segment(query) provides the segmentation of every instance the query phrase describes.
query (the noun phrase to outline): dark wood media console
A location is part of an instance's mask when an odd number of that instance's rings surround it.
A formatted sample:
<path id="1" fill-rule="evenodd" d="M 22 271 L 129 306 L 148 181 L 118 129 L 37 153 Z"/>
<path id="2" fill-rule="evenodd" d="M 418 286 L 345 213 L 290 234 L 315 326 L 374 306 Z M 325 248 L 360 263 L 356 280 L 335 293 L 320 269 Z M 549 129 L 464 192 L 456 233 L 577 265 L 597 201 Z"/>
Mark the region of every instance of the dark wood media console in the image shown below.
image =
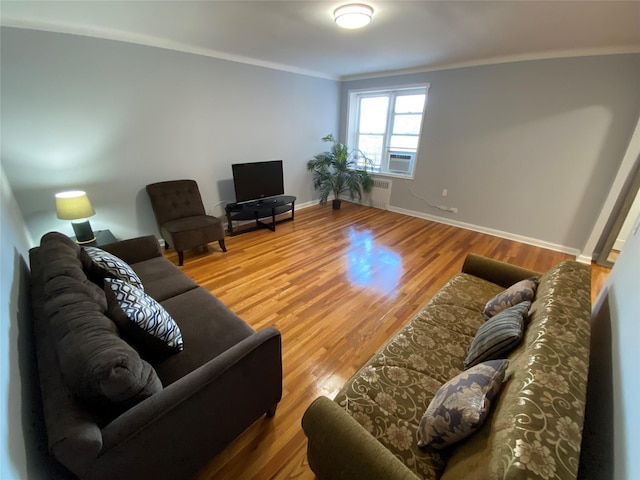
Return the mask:
<path id="1" fill-rule="evenodd" d="M 239 203 L 228 204 L 225 208 L 228 224 L 228 233 L 232 236 L 238 234 L 256 230 L 260 228 L 267 228 L 275 232 L 277 223 L 294 220 L 295 202 L 297 197 L 293 196 L 283 195 L 261 200 L 257 200 L 243 203 Z M 244 220 L 255 220 L 255 225 L 248 227 L 244 226 L 238 229 L 233 229 L 233 221 L 241 221 Z M 291 211 L 291 216 L 276 221 L 276 216 Z M 261 219 L 271 218 L 271 222 L 263 222 Z"/>

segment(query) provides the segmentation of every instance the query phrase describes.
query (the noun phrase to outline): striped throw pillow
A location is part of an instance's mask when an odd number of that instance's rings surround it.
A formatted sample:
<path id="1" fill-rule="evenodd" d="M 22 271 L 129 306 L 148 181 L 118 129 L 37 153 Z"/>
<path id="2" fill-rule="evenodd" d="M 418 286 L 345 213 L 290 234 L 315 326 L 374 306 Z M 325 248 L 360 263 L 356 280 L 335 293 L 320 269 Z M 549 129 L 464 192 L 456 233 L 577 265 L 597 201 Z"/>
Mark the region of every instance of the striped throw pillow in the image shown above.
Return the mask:
<path id="1" fill-rule="evenodd" d="M 524 301 L 502 311 L 491 318 L 479 328 L 470 347 L 464 363 L 466 369 L 484 361 L 503 358 L 522 341 L 527 316 L 531 305 L 531 301 Z"/>

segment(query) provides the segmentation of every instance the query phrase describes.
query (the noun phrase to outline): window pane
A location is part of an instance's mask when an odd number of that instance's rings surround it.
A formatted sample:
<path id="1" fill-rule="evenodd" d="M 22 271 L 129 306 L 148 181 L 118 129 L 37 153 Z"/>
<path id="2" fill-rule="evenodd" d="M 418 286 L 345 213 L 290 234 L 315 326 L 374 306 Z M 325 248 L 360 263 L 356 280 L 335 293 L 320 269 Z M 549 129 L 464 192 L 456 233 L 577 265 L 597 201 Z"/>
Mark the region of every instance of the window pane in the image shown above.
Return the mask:
<path id="1" fill-rule="evenodd" d="M 360 110 L 359 133 L 375 133 L 384 134 L 386 128 L 387 118 L 387 113 L 389 101 L 389 97 L 383 96 L 385 97 L 370 97 L 362 98 L 360 102 Z"/>
<path id="2" fill-rule="evenodd" d="M 396 97 L 395 110 L 396 113 L 422 113 L 424 109 L 425 96 L 426 95 L 422 94 L 418 95 L 405 95 Z"/>
<path id="3" fill-rule="evenodd" d="M 396 88 L 349 91 L 347 136 L 349 145 L 359 150 L 367 157 L 374 172 L 396 176 L 412 178 L 415 162 L 410 162 L 409 171 L 389 170 L 389 151 L 417 152 L 423 115 L 427 101 L 428 85 L 405 87 L 399 84 Z M 357 162 L 361 167 L 364 162 Z"/>
<path id="4" fill-rule="evenodd" d="M 394 119 L 393 134 L 410 134 L 417 135 L 421 132 L 419 132 L 422 115 L 420 114 L 413 114 L 409 115 L 405 114 L 406 115 L 396 115 Z"/>
<path id="5" fill-rule="evenodd" d="M 419 136 L 412 136 L 392 135 L 391 139 L 390 148 L 393 149 L 405 149 L 413 151 L 417 150 Z"/>
<path id="6" fill-rule="evenodd" d="M 382 157 L 384 135 L 358 135 L 358 147 L 372 163 L 373 167 L 379 168 Z"/>

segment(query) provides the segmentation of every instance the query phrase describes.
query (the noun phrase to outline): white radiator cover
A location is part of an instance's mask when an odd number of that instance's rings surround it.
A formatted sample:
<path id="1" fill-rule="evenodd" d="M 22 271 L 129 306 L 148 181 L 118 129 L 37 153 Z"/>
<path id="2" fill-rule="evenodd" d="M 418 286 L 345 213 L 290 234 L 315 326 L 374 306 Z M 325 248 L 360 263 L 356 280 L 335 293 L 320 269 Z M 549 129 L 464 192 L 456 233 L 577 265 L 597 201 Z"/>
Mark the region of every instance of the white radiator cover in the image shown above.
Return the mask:
<path id="1" fill-rule="evenodd" d="M 368 202 L 371 207 L 379 208 L 385 210 L 389 209 L 392 181 L 387 179 L 383 179 L 375 178 L 372 188 L 368 195 Z"/>

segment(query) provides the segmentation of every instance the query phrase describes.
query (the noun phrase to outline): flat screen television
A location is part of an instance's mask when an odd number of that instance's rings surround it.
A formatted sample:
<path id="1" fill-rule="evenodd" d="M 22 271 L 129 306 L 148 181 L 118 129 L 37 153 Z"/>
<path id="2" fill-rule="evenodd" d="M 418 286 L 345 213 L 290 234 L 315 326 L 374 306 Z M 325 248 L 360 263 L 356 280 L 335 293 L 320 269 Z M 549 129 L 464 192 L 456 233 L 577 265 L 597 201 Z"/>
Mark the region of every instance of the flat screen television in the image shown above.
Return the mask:
<path id="1" fill-rule="evenodd" d="M 263 199 L 284 194 L 283 169 L 283 164 L 282 160 L 275 160 L 271 161 L 267 161 L 248 163 L 232 164 L 233 177 L 236 199 L 238 203 Z"/>

